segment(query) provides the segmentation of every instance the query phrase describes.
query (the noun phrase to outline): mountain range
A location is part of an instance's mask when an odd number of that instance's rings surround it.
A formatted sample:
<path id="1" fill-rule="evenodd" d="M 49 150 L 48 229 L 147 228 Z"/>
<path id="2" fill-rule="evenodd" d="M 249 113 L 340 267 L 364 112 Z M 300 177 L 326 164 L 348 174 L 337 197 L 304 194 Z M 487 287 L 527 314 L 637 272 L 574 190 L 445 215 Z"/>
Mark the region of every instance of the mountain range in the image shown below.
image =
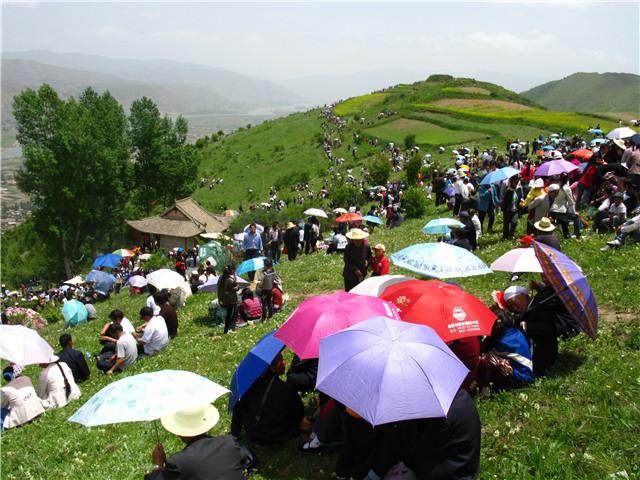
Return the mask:
<path id="1" fill-rule="evenodd" d="M 558 111 L 606 112 L 621 112 L 640 113 L 640 75 L 625 73 L 587 73 L 579 72 L 559 80 L 548 82 L 521 93 L 525 97 L 551 110 Z"/>

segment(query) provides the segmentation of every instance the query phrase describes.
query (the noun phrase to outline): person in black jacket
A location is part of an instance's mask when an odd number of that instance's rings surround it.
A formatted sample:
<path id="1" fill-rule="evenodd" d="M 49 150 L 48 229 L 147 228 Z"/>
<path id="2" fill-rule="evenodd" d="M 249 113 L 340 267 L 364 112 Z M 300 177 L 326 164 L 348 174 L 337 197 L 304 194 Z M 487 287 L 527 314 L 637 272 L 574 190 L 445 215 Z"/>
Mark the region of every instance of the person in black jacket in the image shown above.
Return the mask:
<path id="1" fill-rule="evenodd" d="M 236 404 L 233 410 L 231 428 L 231 434 L 237 438 L 243 429 L 251 441 L 259 445 L 273 445 L 281 442 L 295 435 L 299 430 L 299 425 L 304 415 L 304 406 L 294 386 L 281 380 L 279 376 L 284 373 L 285 367 L 281 353 L 274 360 L 266 372 L 253 384 Z"/>
<path id="2" fill-rule="evenodd" d="M 288 383 L 295 387 L 298 392 L 305 393 L 313 391 L 315 389 L 318 367 L 318 359 L 308 359 L 302 360 L 296 355 L 294 355 L 289 369 L 287 372 L 287 383 Z"/>
<path id="3" fill-rule="evenodd" d="M 353 228 L 345 236 L 350 240 L 344 252 L 344 263 L 343 274 L 345 291 L 349 291 L 361 282 L 362 282 L 366 275 L 372 258 L 371 250 L 368 244 L 364 241 L 369 235 L 361 229 Z"/>
<path id="4" fill-rule="evenodd" d="M 558 337 L 568 338 L 575 335 L 581 331 L 579 324 L 567 310 L 551 285 L 543 276 L 543 283 L 532 282 L 530 287 L 537 289 L 538 293 L 533 298 L 527 310 L 522 316 L 521 328 L 533 344 L 532 357 L 534 373 L 535 377 L 545 375 L 556 362 L 558 355 Z"/>
<path id="5" fill-rule="evenodd" d="M 67 334 L 60 335 L 59 342 L 62 348 L 62 349 L 58 354 L 60 361 L 65 362 L 70 368 L 76 383 L 82 383 L 90 377 L 90 371 L 84 356 L 80 351 L 73 349 L 73 341 L 71 335 Z"/>
<path id="6" fill-rule="evenodd" d="M 446 417 L 405 421 L 376 428 L 378 438 L 371 459 L 371 470 L 366 478 L 380 478 L 401 459 L 413 471 L 418 479 L 441 480 L 472 480 L 478 477 L 480 462 L 481 428 L 479 415 L 473 400 L 465 390 L 460 389 L 453 400 Z"/>
<path id="7" fill-rule="evenodd" d="M 219 413 L 213 405 L 207 404 L 174 413 L 161 418 L 162 425 L 170 432 L 178 436 L 186 445 L 183 450 L 167 458 L 162 444 L 157 444 L 152 453 L 152 461 L 154 465 L 154 470 L 145 476 L 145 480 L 242 480 L 246 478 L 242 469 L 248 466 L 249 460 L 238 443 L 230 436 L 211 437 L 206 434 L 219 421 Z"/>
<path id="8" fill-rule="evenodd" d="M 286 230 L 283 237 L 283 241 L 285 246 L 287 250 L 288 260 L 293 261 L 297 256 L 299 248 L 299 231 L 297 227 L 291 222 L 289 222 L 286 227 Z"/>

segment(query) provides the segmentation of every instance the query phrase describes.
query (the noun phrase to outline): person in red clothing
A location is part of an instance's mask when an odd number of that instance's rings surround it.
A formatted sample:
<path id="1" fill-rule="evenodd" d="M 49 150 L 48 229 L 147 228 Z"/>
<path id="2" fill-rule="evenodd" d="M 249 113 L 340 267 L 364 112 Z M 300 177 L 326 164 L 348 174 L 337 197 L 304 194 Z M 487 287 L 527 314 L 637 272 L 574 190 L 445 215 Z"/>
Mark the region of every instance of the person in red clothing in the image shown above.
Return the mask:
<path id="1" fill-rule="evenodd" d="M 595 155 L 589 160 L 579 180 L 576 206 L 576 210 L 579 210 L 583 204 L 589 204 L 595 194 L 597 177 L 597 167 Z"/>
<path id="2" fill-rule="evenodd" d="M 527 184 L 533 179 L 536 168 L 529 160 L 526 160 L 525 163 L 520 172 L 520 176 L 523 182 L 523 183 L 527 183 Z"/>
<path id="3" fill-rule="evenodd" d="M 478 367 L 480 360 L 480 338 L 475 336 L 458 339 L 448 343 L 447 345 L 464 365 L 469 369 L 469 373 L 465 379 L 461 387 L 473 395 L 477 389 L 477 381 Z"/>
<path id="4" fill-rule="evenodd" d="M 380 276 L 389 274 L 389 267 L 390 267 L 388 258 L 385 256 L 385 252 L 386 248 L 383 244 L 376 244 L 374 247 L 374 257 L 371 264 L 372 276 Z"/>

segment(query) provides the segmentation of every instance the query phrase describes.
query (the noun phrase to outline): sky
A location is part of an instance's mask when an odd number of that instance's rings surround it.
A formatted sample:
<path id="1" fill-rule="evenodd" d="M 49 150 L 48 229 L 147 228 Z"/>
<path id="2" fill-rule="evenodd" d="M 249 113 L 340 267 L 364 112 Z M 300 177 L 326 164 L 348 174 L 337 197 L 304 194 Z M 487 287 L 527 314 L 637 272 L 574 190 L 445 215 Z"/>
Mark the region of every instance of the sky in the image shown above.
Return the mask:
<path id="1" fill-rule="evenodd" d="M 80 52 L 119 58 L 180 60 L 218 67 L 277 81 L 303 77 L 356 75 L 365 72 L 401 72 L 404 77 L 415 75 L 423 78 L 430 73 L 452 73 L 500 83 L 512 89 L 520 90 L 579 71 L 640 73 L 639 2 L 580 3 L 576 2 L 552 3 L 327 3 L 160 3 L 64 3 L 42 2 L 9 3 L 2 1 L 2 51 L 45 49 L 61 53 Z"/>

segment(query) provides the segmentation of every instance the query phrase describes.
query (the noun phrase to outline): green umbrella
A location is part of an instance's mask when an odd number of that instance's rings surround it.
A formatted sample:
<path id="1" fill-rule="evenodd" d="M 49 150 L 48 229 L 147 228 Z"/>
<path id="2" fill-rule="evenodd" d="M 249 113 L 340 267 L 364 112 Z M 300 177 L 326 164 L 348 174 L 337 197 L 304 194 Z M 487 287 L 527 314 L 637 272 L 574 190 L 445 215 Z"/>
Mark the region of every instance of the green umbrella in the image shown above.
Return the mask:
<path id="1" fill-rule="evenodd" d="M 219 243 L 215 241 L 211 241 L 206 244 L 199 246 L 199 256 L 201 261 L 205 261 L 207 258 L 212 257 L 216 260 L 216 266 L 220 268 L 225 265 L 228 261 L 228 251 Z"/>

